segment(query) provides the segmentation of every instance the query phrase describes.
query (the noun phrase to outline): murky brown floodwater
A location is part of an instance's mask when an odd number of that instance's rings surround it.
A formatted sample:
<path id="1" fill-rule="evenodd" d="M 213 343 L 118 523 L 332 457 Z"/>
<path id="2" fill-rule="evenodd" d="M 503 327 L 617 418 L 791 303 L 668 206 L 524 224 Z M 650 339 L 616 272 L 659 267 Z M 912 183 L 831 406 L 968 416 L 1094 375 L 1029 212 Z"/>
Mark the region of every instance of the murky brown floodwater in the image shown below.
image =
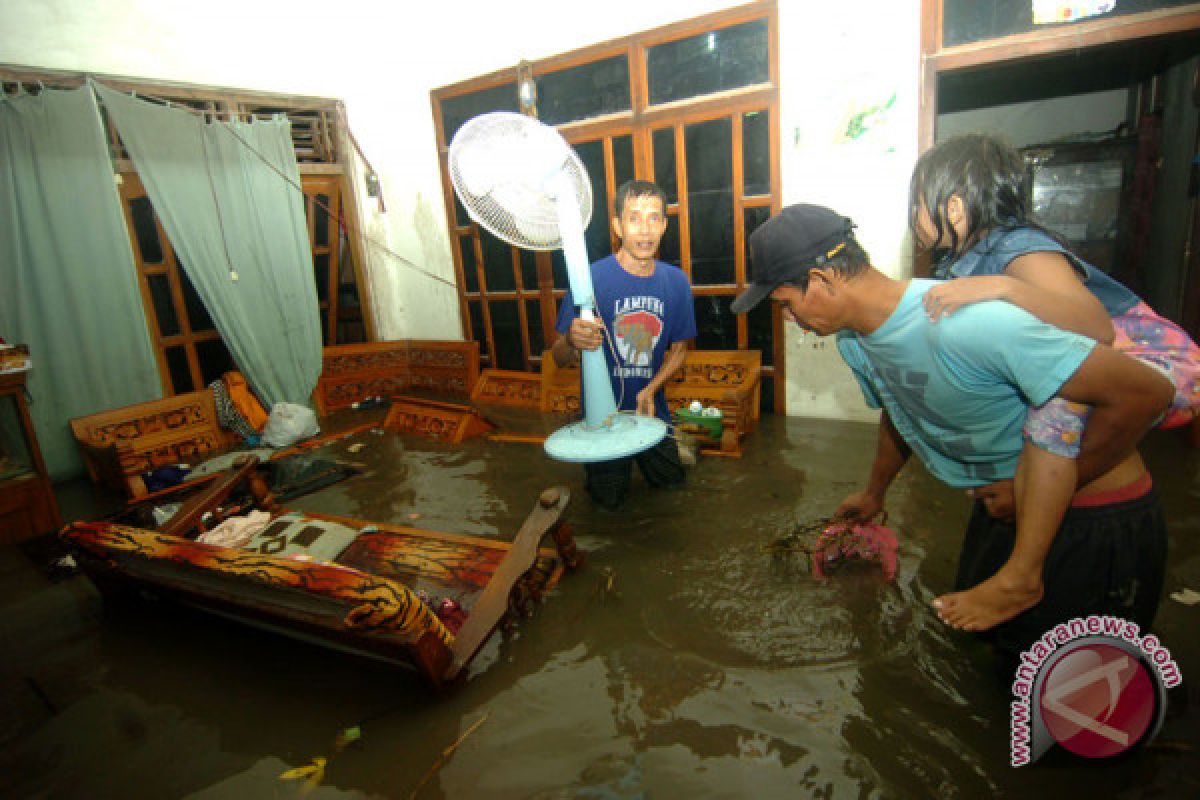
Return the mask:
<path id="1" fill-rule="evenodd" d="M 1200 666 L 1199 609 L 1164 598 L 1156 628 L 1185 675 L 1156 746 L 1123 760 L 1089 763 L 1062 756 L 1019 770 L 1008 767 L 1008 700 L 986 650 L 940 626 L 927 602 L 950 586 L 968 503 L 915 467 L 907 469 L 889 499 L 890 524 L 901 536 L 900 566 L 894 585 L 866 570 L 817 583 L 797 555 L 773 556 L 762 547 L 802 522 L 826 515 L 865 479 L 875 443 L 873 426 L 767 417 L 741 460 L 701 459 L 684 491 L 652 492 L 637 478 L 627 514 L 596 511 L 583 493 L 581 468 L 548 461 L 537 446 L 473 441 L 457 448 L 369 433 L 331 446 L 328 453 L 366 463 L 368 473 L 292 503 L 302 508 L 487 536 L 510 537 L 544 487 L 564 483 L 575 493 L 569 516 L 588 559 L 512 637 L 494 636 L 460 686 L 441 697 L 429 694 L 416 676 L 170 606 L 104 616 L 87 580 L 75 577 L 46 588 L 28 575 L 29 590 L 0 609 L 0 643 L 6 652 L 0 795 L 44 797 L 293 797 L 296 785 L 277 780 L 280 771 L 328 757 L 324 786 L 309 797 L 409 796 L 443 751 L 486 714 L 486 719 L 421 790 L 419 797 L 488 798 L 913 797 L 1197 797 L 1200 791 L 1200 710 L 1184 702 Z M 1171 562 L 1166 591 L 1200 587 L 1200 451 L 1186 449 L 1181 436 L 1155 433 L 1146 451 L 1171 522 Z M 357 724 L 363 738 L 340 753 L 333 746 L 338 731 Z M 352 442 L 366 442 L 363 452 L 345 455 Z"/>

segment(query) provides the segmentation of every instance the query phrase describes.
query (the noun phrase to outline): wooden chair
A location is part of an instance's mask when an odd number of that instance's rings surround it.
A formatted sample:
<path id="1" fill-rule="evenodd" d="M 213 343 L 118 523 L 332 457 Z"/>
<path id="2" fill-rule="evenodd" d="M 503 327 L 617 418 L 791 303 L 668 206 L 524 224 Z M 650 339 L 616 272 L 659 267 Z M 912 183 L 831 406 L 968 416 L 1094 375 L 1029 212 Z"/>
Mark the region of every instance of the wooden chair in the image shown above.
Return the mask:
<path id="1" fill-rule="evenodd" d="M 161 466 L 181 463 L 195 463 L 230 449 L 238 443 L 239 438 L 219 425 L 212 390 L 206 389 L 157 400 L 136 404 L 71 419 L 70 426 L 80 449 L 87 472 L 92 481 L 135 499 L 148 494 L 142 474 Z"/>

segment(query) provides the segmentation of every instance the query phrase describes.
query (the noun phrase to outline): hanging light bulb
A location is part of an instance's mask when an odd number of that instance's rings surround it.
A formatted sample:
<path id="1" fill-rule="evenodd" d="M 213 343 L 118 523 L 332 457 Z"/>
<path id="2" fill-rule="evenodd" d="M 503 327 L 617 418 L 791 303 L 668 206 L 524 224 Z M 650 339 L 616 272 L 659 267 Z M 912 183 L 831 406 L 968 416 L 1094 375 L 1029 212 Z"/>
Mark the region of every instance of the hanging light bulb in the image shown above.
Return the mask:
<path id="1" fill-rule="evenodd" d="M 520 113 L 537 118 L 537 87 L 533 76 L 531 63 L 521 60 L 517 66 L 517 97 Z"/>

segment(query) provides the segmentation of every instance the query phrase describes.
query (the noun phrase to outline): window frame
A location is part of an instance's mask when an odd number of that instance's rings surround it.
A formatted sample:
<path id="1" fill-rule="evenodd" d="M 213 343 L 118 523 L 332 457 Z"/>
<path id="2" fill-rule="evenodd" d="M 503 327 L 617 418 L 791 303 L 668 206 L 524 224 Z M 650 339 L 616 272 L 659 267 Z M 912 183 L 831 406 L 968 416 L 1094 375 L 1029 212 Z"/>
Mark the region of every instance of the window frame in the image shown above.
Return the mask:
<path id="1" fill-rule="evenodd" d="M 772 0 L 721 11 L 528 63 L 534 78 L 589 63 L 624 55 L 629 63 L 631 109 L 554 126 L 570 143 L 605 139 L 605 177 L 609 219 L 614 214 L 611 139 L 625 132 L 633 136 L 634 176 L 654 180 L 653 130 L 676 127 L 676 175 L 681 182 L 678 200 L 666 209 L 680 233 L 680 265 L 691 278 L 690 235 L 687 212 L 683 133 L 685 125 L 723 116 L 733 119 L 733 283 L 695 285 L 694 296 L 733 296 L 746 287 L 745 208 L 764 207 L 777 214 L 781 208 L 778 4 Z M 655 105 L 648 104 L 647 51 L 652 47 L 760 19 L 767 20 L 769 81 Z M 487 292 L 478 227 L 473 221 L 459 225 L 453 188 L 447 167 L 450 132 L 445 129 L 441 103 L 450 99 L 515 82 L 516 67 L 432 90 L 431 102 L 464 338 L 473 339 L 477 321 L 472 316 L 478 307 L 483 331 L 481 362 L 495 367 L 495 339 L 487 303 L 514 299 L 514 292 Z M 759 195 L 744 195 L 742 114 L 766 110 L 771 116 L 769 128 L 769 192 Z M 544 337 L 549 347 L 557 305 L 566 290 L 554 287 L 549 253 L 537 253 L 539 291 L 522 290 L 518 277 L 524 369 L 534 371 L 540 367 L 540 354 L 530 353 L 525 301 L 536 295 L 541 304 Z M 771 365 L 763 367 L 764 378 L 774 382 L 774 408 L 784 409 L 784 381 L 774 379 L 785 374 L 782 317 L 773 309 L 771 327 Z M 475 241 L 475 291 L 467 291 L 460 248 L 465 236 Z M 736 317 L 738 349 L 748 349 L 749 327 L 746 315 Z M 514 256 L 514 270 L 520 273 L 520 263 Z"/>

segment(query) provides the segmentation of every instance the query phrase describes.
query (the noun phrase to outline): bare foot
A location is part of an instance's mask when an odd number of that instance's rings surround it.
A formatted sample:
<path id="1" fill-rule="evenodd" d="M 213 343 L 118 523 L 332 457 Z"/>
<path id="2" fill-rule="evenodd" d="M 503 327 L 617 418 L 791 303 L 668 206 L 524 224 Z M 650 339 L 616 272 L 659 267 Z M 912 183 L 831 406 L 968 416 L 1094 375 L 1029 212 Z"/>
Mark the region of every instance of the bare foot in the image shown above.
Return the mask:
<path id="1" fill-rule="evenodd" d="M 1044 592 L 1040 576 L 1022 574 L 1006 565 L 992 577 L 970 589 L 941 596 L 932 601 L 941 621 L 957 629 L 977 632 L 987 630 L 1012 618 L 1035 605 L 1042 599 Z"/>

